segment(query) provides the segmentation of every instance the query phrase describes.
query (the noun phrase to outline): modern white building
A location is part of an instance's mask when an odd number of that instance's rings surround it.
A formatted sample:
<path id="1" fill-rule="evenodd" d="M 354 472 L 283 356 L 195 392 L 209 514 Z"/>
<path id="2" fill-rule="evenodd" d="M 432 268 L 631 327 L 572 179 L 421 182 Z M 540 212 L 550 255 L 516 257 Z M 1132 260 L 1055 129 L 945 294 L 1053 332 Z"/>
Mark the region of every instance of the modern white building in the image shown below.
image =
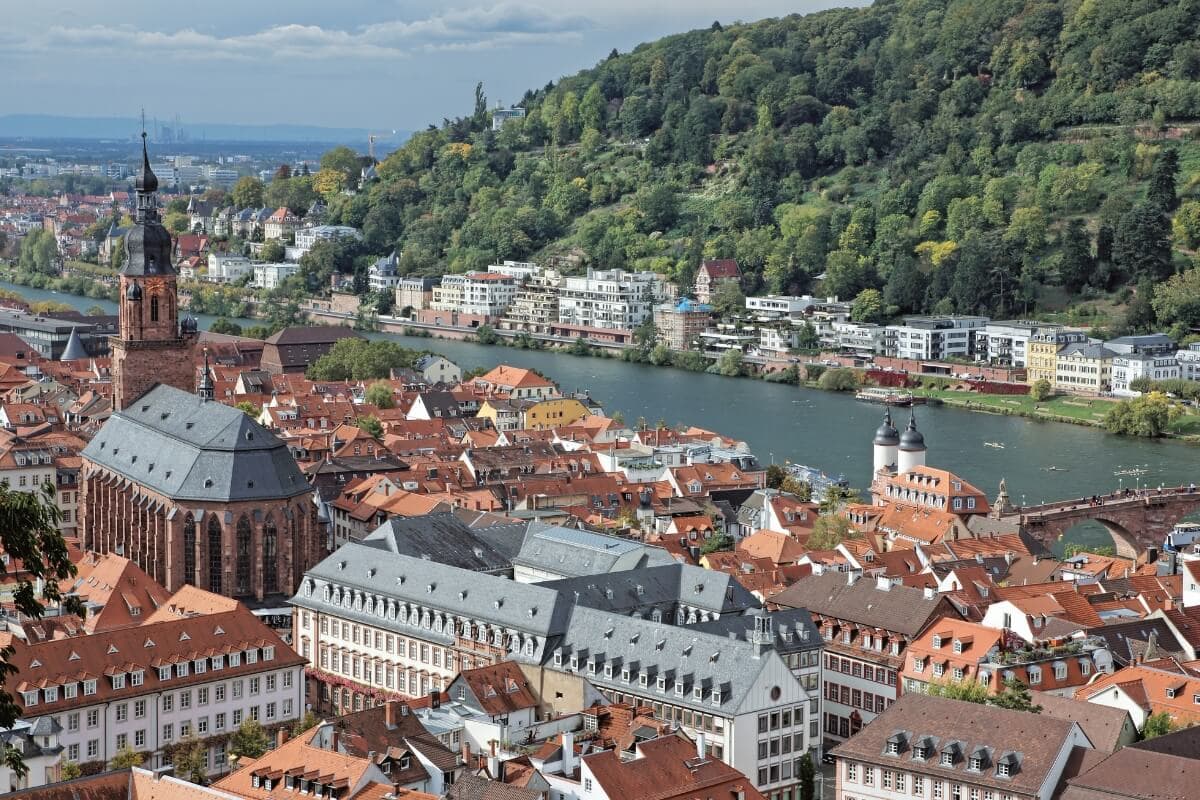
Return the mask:
<path id="1" fill-rule="evenodd" d="M 847 321 L 836 321 L 831 323 L 832 335 L 826 343 L 840 350 L 848 351 L 861 355 L 884 355 L 887 351 L 888 329 L 883 326 L 871 323 L 862 323 Z"/>
<path id="2" fill-rule="evenodd" d="M 766 295 L 768 296 L 747 297 L 745 303 L 747 311 L 760 315 L 772 318 L 801 316 L 819 302 L 810 296 L 786 296 Z"/>
<path id="3" fill-rule="evenodd" d="M 1036 335 L 1051 333 L 1063 327 L 1059 325 L 1019 320 L 989 321 L 982 329 L 975 332 L 975 355 L 978 360 L 985 361 L 991 365 L 1023 368 L 1028 366 L 1029 341 Z"/>
<path id="4" fill-rule="evenodd" d="M 459 311 L 465 314 L 493 317 L 500 317 L 506 313 L 516 294 L 520 282 L 516 277 L 494 272 L 467 274 L 462 289 L 463 293 Z"/>
<path id="5" fill-rule="evenodd" d="M 300 268 L 298 264 L 292 263 L 275 263 L 271 264 L 254 264 L 254 283 L 257 288 L 269 290 L 278 288 L 286 279 L 299 273 Z"/>
<path id="6" fill-rule="evenodd" d="M 360 232 L 353 227 L 340 225 L 318 225 L 296 228 L 295 233 L 295 241 L 294 250 L 296 260 L 308 253 L 317 242 L 324 240 L 329 241 L 344 238 L 361 238 Z"/>
<path id="7" fill-rule="evenodd" d="M 629 272 L 622 270 L 595 270 L 589 268 L 586 276 L 566 277 L 560 290 L 558 321 L 562 323 L 607 329 L 621 329 L 630 330 L 640 325 L 651 316 L 654 303 L 661 291 L 661 285 L 656 274 L 651 272 Z"/>
<path id="8" fill-rule="evenodd" d="M 207 280 L 211 282 L 222 283 L 234 282 L 251 273 L 254 268 L 250 259 L 245 256 L 234 254 L 227 254 L 209 253 L 208 258 L 208 265 Z"/>
<path id="9" fill-rule="evenodd" d="M 969 358 L 973 355 L 976 332 L 984 328 L 989 321 L 987 317 L 977 316 L 919 316 L 905 317 L 902 325 L 888 325 L 887 330 L 893 348 L 889 354 L 899 358 L 919 360 L 940 360 L 948 358 Z"/>

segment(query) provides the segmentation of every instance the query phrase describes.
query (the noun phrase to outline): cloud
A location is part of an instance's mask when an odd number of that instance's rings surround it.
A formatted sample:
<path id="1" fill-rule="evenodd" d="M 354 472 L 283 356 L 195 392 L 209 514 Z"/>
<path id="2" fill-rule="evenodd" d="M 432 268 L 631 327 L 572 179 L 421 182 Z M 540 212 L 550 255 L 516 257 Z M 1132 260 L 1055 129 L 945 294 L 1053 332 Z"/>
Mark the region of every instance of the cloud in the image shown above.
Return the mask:
<path id="1" fill-rule="evenodd" d="M 70 51 L 99 54 L 140 53 L 153 57 L 186 60 L 260 61 L 277 59 L 338 60 L 396 59 L 426 52 L 491 49 L 579 40 L 591 23 L 582 16 L 557 14 L 528 5 L 507 4 L 452 10 L 422 19 L 378 22 L 351 29 L 326 28 L 316 25 L 286 24 L 272 26 L 252 33 L 222 36 L 186 28 L 169 32 L 144 30 L 128 25 L 52 26 L 44 33 L 26 39 L 20 49 L 39 51 Z"/>

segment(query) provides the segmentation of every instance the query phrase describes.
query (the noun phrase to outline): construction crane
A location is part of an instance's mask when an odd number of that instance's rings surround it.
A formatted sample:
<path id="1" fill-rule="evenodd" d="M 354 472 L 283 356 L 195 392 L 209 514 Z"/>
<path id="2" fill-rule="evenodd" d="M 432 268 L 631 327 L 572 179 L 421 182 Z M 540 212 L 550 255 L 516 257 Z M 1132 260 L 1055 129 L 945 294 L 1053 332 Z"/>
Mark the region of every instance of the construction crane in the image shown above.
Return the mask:
<path id="1" fill-rule="evenodd" d="M 369 133 L 368 137 L 369 147 L 369 156 L 373 162 L 376 161 L 374 147 L 376 139 L 381 138 L 387 138 L 395 135 L 397 131 L 393 130 L 389 134 L 383 133 L 384 134 Z"/>

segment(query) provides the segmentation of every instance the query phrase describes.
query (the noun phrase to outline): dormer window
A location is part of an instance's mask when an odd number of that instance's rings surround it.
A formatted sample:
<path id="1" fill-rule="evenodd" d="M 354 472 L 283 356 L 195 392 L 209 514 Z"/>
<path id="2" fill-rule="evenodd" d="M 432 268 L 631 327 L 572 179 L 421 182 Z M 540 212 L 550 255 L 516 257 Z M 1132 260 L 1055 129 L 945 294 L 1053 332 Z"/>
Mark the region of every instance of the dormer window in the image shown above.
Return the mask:
<path id="1" fill-rule="evenodd" d="M 942 645 L 942 638 L 939 634 L 935 634 L 932 638 L 932 644 L 931 642 L 933 648 L 940 648 Z"/>
<path id="2" fill-rule="evenodd" d="M 660 691 L 665 691 L 666 687 L 666 680 L 664 675 L 660 674 L 657 678 L 656 683 L 656 688 Z"/>
<path id="3" fill-rule="evenodd" d="M 696 701 L 703 701 L 703 687 L 698 685 L 693 687 L 693 699 Z"/>
<path id="4" fill-rule="evenodd" d="M 946 767 L 954 767 L 956 754 L 952 744 L 942 750 L 939 765 Z"/>
<path id="5" fill-rule="evenodd" d="M 955 639 L 953 642 L 953 652 L 956 654 L 961 654 L 963 651 L 963 642 L 959 639 Z"/>
<path id="6" fill-rule="evenodd" d="M 676 696 L 682 697 L 684 694 L 684 682 L 681 680 L 676 680 L 674 684 L 674 691 Z"/>

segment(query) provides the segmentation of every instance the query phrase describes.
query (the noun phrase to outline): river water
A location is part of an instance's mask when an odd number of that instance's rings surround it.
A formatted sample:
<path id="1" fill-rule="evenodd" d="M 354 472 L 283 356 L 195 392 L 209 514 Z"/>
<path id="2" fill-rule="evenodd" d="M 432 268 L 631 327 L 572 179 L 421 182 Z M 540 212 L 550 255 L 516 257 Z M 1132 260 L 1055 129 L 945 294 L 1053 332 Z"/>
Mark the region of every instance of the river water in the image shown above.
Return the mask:
<path id="1" fill-rule="evenodd" d="M 609 413 L 619 410 L 631 424 L 641 416 L 651 425 L 659 420 L 701 426 L 747 442 L 762 462 L 799 462 L 823 469 L 831 475 L 843 474 L 853 485 L 863 487 L 869 482 L 872 462 L 871 442 L 883 408 L 860 402 L 847 395 L 745 379 L 728 378 L 603 359 L 427 338 L 372 334 L 372 338 L 388 338 L 408 347 L 438 351 L 465 369 L 502 363 L 536 369 L 557 381 L 564 391 L 588 389 Z M 1001 477 L 1006 479 L 1012 501 L 1032 503 L 1080 497 L 1133 485 L 1178 485 L 1200 480 L 1200 449 L 1176 442 L 1114 436 L 1089 427 L 980 413 L 945 407 L 917 407 L 915 416 L 928 445 L 927 463 L 955 472 L 994 498 Z M 83 309 L 96 304 L 113 309 L 114 303 L 47 292 L 1 282 L 0 286 L 20 293 L 30 301 L 59 300 Z M 1134 468 L 1146 470 L 1140 477 L 1121 477 L 1113 473 Z M 200 315 L 201 326 L 208 327 L 213 318 Z M 985 446 L 985 442 L 1003 443 L 1003 449 Z M 900 428 L 908 411 L 898 410 Z"/>

